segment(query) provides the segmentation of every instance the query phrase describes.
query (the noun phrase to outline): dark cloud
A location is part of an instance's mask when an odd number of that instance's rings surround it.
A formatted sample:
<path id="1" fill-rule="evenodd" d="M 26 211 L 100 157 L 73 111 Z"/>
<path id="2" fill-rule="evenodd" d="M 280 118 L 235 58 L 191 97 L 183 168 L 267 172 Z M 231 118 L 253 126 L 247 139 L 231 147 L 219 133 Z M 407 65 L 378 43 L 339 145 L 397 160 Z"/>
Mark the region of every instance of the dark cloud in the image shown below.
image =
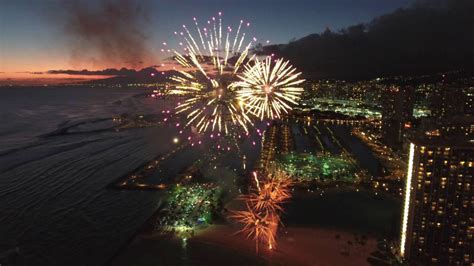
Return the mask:
<path id="1" fill-rule="evenodd" d="M 19 71 L 15 72 L 12 73 L 26 74 L 30 74 L 39 75 L 46 73 L 44 72 L 39 72 L 23 71 Z M 4 73 L 2 72 L 0 72 L 0 73 Z"/>
<path id="2" fill-rule="evenodd" d="M 94 2 L 88 1 L 64 1 L 63 6 L 66 14 L 63 18 L 64 29 L 66 34 L 70 39 L 70 46 L 72 55 L 73 63 L 88 61 L 92 61 L 95 66 L 106 66 L 115 65 L 136 68 L 140 67 L 144 64 L 150 63 L 152 54 L 147 44 L 147 35 L 148 9 L 144 1 L 120 0 L 99 0 Z"/>
<path id="3" fill-rule="evenodd" d="M 119 69 L 111 68 L 100 70 L 89 70 L 85 69 L 81 70 L 50 70 L 46 72 L 49 74 L 58 74 L 79 75 L 86 75 L 93 76 L 91 75 L 110 76 L 126 77 L 145 76 L 149 76 L 152 74 L 157 74 L 162 72 L 157 69 L 158 66 L 153 66 L 143 68 L 139 70 L 124 68 Z M 41 73 L 43 72 L 38 72 Z"/>
<path id="4" fill-rule="evenodd" d="M 126 76 L 133 75 L 137 73 L 137 71 L 133 69 L 121 68 L 123 69 L 118 69 L 108 68 L 110 69 L 99 70 L 93 71 L 85 69 L 81 70 L 50 70 L 46 73 L 51 74 L 59 74 L 78 75 L 93 75 L 114 76 Z"/>
<path id="5" fill-rule="evenodd" d="M 291 59 L 293 63 L 307 73 L 320 77 L 355 78 L 369 78 L 381 75 L 407 75 L 420 74 L 462 69 L 467 70 L 474 70 L 474 0 L 438 0 L 436 1 L 419 1 L 412 8 L 401 9 L 375 19 L 367 24 L 355 25 L 336 32 L 329 30 L 319 34 L 313 34 L 287 44 L 263 47 L 262 52 L 267 54 L 272 53 Z"/>
<path id="6" fill-rule="evenodd" d="M 105 76 L 109 76 L 103 79 L 93 80 L 89 81 L 89 83 L 114 84 L 148 83 L 163 82 L 168 81 L 170 76 L 175 75 L 177 71 L 169 70 L 157 69 L 157 66 L 151 66 L 137 70 L 124 68 L 120 69 L 112 69 L 114 68 L 93 71 L 84 69 L 85 70 L 50 70 L 45 73 L 52 74 L 66 74 L 70 75 L 91 76 L 96 75 Z"/>

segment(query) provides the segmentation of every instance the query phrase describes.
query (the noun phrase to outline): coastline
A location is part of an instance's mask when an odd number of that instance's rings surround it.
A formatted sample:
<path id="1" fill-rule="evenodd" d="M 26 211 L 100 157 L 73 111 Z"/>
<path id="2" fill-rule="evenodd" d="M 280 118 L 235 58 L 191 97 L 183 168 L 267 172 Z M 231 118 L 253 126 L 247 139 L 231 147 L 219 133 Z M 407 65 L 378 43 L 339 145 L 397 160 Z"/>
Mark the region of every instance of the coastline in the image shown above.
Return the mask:
<path id="1" fill-rule="evenodd" d="M 283 227 L 279 237 L 278 246 L 273 251 L 261 247 L 257 254 L 254 241 L 247 239 L 241 234 L 235 234 L 239 229 L 229 222 L 228 224 L 212 225 L 206 228 L 197 230 L 193 238 L 187 239 L 182 239 L 166 234 L 138 234 L 111 259 L 108 265 L 147 265 L 155 259 L 170 263 L 165 265 L 197 265 L 183 263 L 183 261 L 172 261 L 169 251 L 163 252 L 162 248 L 169 248 L 162 244 L 173 243 L 181 248 L 184 252 L 188 251 L 192 254 L 196 245 L 210 247 L 205 254 L 200 254 L 207 257 L 211 256 L 215 258 L 209 258 L 208 264 L 197 264 L 201 265 L 219 265 L 224 262 L 228 265 L 234 265 L 228 256 L 221 256 L 223 250 L 239 258 L 249 259 L 258 265 L 370 265 L 367 260 L 377 248 L 377 243 L 375 237 L 368 237 L 365 245 L 358 245 L 354 243 L 353 233 L 341 230 L 305 227 Z M 201 260 L 191 257 L 186 259 L 193 263 Z M 350 240 L 354 244 L 347 244 Z"/>
<path id="2" fill-rule="evenodd" d="M 370 265 L 368 259 L 377 249 L 377 238 L 380 237 L 380 232 L 365 233 L 359 228 L 346 228 L 333 224 L 322 224 L 315 226 L 300 224 L 296 220 L 288 221 L 286 225 L 280 226 L 278 237 L 278 243 L 275 249 L 270 250 L 265 247 L 260 246 L 257 254 L 255 243 L 252 239 L 247 239 L 245 235 L 238 233 L 240 226 L 232 220 L 197 228 L 191 238 L 180 238 L 170 233 L 156 233 L 151 230 L 153 221 L 160 214 L 158 209 L 153 216 L 149 218 L 133 238 L 125 244 L 109 261 L 109 265 L 119 266 L 126 265 L 149 265 L 155 262 L 160 265 L 234 265 L 232 261 L 237 260 L 246 260 L 248 264 L 239 265 Z M 241 207 L 238 201 L 234 200 L 226 204 L 227 209 L 237 209 Z M 305 192 L 302 196 L 307 201 L 315 197 Z M 299 214 L 310 215 L 301 213 L 303 209 L 298 209 Z M 207 263 L 201 263 L 204 256 Z"/>

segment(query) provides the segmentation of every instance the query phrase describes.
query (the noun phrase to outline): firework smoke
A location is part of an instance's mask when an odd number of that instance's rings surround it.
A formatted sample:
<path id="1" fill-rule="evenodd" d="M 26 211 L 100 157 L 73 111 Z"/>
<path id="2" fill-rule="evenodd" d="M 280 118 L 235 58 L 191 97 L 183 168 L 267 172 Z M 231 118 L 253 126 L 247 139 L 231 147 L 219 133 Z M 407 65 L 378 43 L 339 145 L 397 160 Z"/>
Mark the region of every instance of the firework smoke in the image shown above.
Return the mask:
<path id="1" fill-rule="evenodd" d="M 151 52 L 147 45 L 147 36 L 144 31 L 147 23 L 147 8 L 140 3 L 129 0 L 100 0 L 94 2 L 86 1 L 64 2 L 65 15 L 63 23 L 65 26 L 66 35 L 70 37 L 70 43 L 73 64 L 90 63 L 91 61 L 94 67 L 102 67 L 119 66 L 135 68 L 143 67 L 143 64 L 151 64 Z"/>

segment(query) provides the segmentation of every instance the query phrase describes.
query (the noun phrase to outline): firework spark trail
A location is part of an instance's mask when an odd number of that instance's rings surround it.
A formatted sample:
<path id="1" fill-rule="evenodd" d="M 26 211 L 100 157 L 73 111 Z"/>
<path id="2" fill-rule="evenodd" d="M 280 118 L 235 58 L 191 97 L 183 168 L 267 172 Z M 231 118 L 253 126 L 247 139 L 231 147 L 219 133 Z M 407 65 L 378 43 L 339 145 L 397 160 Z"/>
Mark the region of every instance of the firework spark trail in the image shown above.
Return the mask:
<path id="1" fill-rule="evenodd" d="M 254 174 L 254 179 L 256 182 L 257 187 L 257 191 L 247 196 L 242 197 L 248 202 L 251 203 L 255 211 L 262 211 L 269 210 L 273 212 L 283 211 L 281 204 L 287 200 L 291 197 L 291 193 L 290 188 L 292 184 L 292 180 L 286 176 L 286 173 L 280 170 L 276 169 L 272 171 L 270 175 L 263 181 L 261 186 L 256 174 Z"/>
<path id="2" fill-rule="evenodd" d="M 250 48 L 255 41 L 251 40 L 242 50 L 241 47 L 245 37 L 245 32 L 240 36 L 242 21 L 234 38 L 234 44 L 231 51 L 232 28 L 227 26 L 227 33 L 222 33 L 222 15 L 220 11 L 218 18 L 214 17 L 208 23 L 208 28 L 200 28 L 197 18 L 193 18 L 197 33 L 199 37 L 198 42 L 193 36 L 191 31 L 183 24 L 185 34 L 181 33 L 183 37 L 186 54 L 173 50 L 174 58 L 186 71 L 180 71 L 170 79 L 178 83 L 173 93 L 187 96 L 187 99 L 176 107 L 178 113 L 185 113 L 188 120 L 186 126 L 195 126 L 200 133 L 208 130 L 228 133 L 231 126 L 237 126 L 248 132 L 248 126 L 253 123 L 236 96 L 237 87 L 233 85 L 238 79 L 237 75 L 241 65 L 251 61 L 248 57 Z M 235 44 L 239 41 L 239 47 L 235 50 Z M 228 60 L 234 57 L 238 60 Z M 199 40 L 202 46 L 200 49 Z"/>
<path id="3" fill-rule="evenodd" d="M 290 188 L 292 184 L 291 180 L 284 171 L 272 167 L 264 180 L 259 181 L 258 177 L 254 171 L 254 178 L 257 187 L 257 191 L 246 196 L 240 198 L 245 201 L 246 206 L 246 210 L 234 212 L 231 217 L 245 226 L 237 233 L 244 233 L 246 237 L 255 240 L 257 253 L 260 244 L 265 244 L 269 249 L 273 249 L 276 245 L 276 235 L 280 222 L 280 215 L 283 211 L 281 204 L 286 201 L 291 197 L 291 192 Z"/>
<path id="4" fill-rule="evenodd" d="M 256 183 L 256 186 L 259 192 L 261 191 L 260 186 L 259 179 L 258 181 L 258 176 L 256 171 L 253 172 L 254 179 Z"/>
<path id="5" fill-rule="evenodd" d="M 272 63 L 271 57 L 267 57 L 263 60 L 255 59 L 255 65 L 244 65 L 245 70 L 242 75 L 238 75 L 241 80 L 234 85 L 239 88 L 237 94 L 240 100 L 246 104 L 245 108 L 252 114 L 258 117 L 262 120 L 267 118 L 268 119 L 280 118 L 282 113 L 287 113 L 292 109 L 291 105 L 296 105 L 303 91 L 301 85 L 305 80 L 300 78 L 301 72 L 296 73 L 296 69 L 288 63 L 290 62 L 279 59 Z"/>
<path id="6" fill-rule="evenodd" d="M 276 234 L 279 222 L 279 217 L 274 214 L 276 213 L 268 212 L 257 212 L 253 211 L 249 205 L 247 205 L 247 210 L 243 211 L 238 211 L 234 213 L 233 218 L 237 220 L 244 225 L 242 229 L 236 232 L 245 234 L 247 238 L 251 238 L 255 241 L 256 249 L 257 254 L 260 244 L 265 244 L 271 249 L 273 248 L 276 241 Z"/>

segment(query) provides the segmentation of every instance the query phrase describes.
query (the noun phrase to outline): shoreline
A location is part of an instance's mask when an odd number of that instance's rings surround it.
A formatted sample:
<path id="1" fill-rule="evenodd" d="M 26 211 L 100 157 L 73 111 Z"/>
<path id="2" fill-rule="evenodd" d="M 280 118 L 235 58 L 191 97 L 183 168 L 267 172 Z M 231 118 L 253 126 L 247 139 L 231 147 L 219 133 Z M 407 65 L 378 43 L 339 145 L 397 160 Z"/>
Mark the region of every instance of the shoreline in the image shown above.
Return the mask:
<path id="1" fill-rule="evenodd" d="M 300 206 L 297 202 L 302 200 L 308 204 L 305 208 L 296 210 L 297 215 L 290 221 L 285 221 L 285 225 L 279 228 L 277 247 L 271 251 L 261 245 L 257 254 L 253 239 L 246 239 L 244 235 L 236 232 L 240 230 L 240 225 L 233 220 L 224 218 L 222 222 L 211 224 L 204 227 L 197 227 L 193 234 L 178 236 L 168 232 L 152 232 L 154 221 L 160 212 L 158 208 L 130 240 L 125 243 L 108 261 L 108 265 L 148 265 L 154 261 L 158 260 L 160 265 L 221 265 L 228 262 L 221 257 L 225 254 L 232 260 L 251 260 L 247 265 L 370 265 L 369 258 L 373 258 L 373 253 L 378 250 L 377 245 L 379 241 L 387 236 L 383 230 L 375 230 L 373 225 L 369 225 L 370 229 L 365 229 L 359 226 L 352 227 L 339 223 L 351 218 L 352 212 L 346 213 L 342 217 L 327 218 L 318 206 L 334 203 L 330 199 L 318 196 L 312 193 L 300 191 L 294 196 L 295 206 Z M 341 187 L 326 190 L 326 194 L 332 192 L 353 195 L 362 195 L 352 199 L 365 202 L 370 197 L 365 193 L 361 192 L 357 193 L 353 188 Z M 316 219 L 322 223 L 306 224 L 299 221 L 301 215 L 310 219 Z M 239 201 L 233 200 L 224 205 L 228 209 L 239 209 Z M 206 264 L 200 264 L 199 256 L 204 256 L 213 262 Z M 313 206 L 310 213 L 304 213 L 308 206 Z M 379 200 L 374 198 L 372 202 L 378 204 Z M 295 210 L 288 209 L 288 216 Z M 359 225 L 362 220 L 358 219 L 355 224 Z M 391 198 L 388 194 L 386 199 L 390 202 Z M 348 203 L 354 201 L 347 198 Z M 350 208 L 357 208 L 356 204 Z"/>
<path id="2" fill-rule="evenodd" d="M 154 220 L 159 214 L 159 208 L 137 232 L 133 237 L 108 260 L 108 265 L 148 265 L 158 260 L 160 265 L 222 265 L 228 259 L 233 261 L 242 259 L 251 261 L 246 265 L 370 265 L 369 259 L 377 249 L 377 242 L 384 236 L 379 232 L 373 231 L 365 232 L 359 228 L 346 228 L 336 224 L 325 224 L 313 225 L 303 224 L 293 221 L 279 228 L 277 247 L 271 251 L 261 245 L 257 254 L 254 240 L 248 239 L 241 233 L 237 233 L 240 229 L 240 225 L 234 221 L 226 218 L 224 222 L 196 228 L 192 236 L 181 237 L 165 232 L 154 232 L 150 230 Z M 239 208 L 236 201 L 227 202 L 226 207 L 232 209 Z M 305 193 L 297 196 L 307 200 L 315 197 L 310 194 Z M 204 264 L 200 262 L 200 255 L 208 258 L 211 262 Z M 229 254 L 224 259 L 222 254 Z"/>
<path id="3" fill-rule="evenodd" d="M 185 253 L 187 246 L 203 246 L 211 250 L 215 249 L 228 252 L 239 258 L 250 259 L 262 265 L 370 265 L 367 259 L 377 250 L 377 242 L 374 236 L 368 237 L 365 245 L 356 244 L 353 238 L 354 233 L 343 230 L 325 228 L 297 227 L 292 226 L 281 228 L 278 245 L 273 251 L 261 247 L 257 253 L 255 249 L 255 241 L 247 239 L 241 234 L 235 234 L 239 230 L 231 223 L 226 224 L 211 225 L 205 228 L 197 230 L 194 236 L 189 239 L 181 239 L 171 234 L 138 234 L 126 245 L 118 251 L 116 256 L 110 259 L 107 265 L 131 265 L 139 257 L 143 259 L 153 254 L 166 261 L 168 258 L 163 258 L 163 254 L 158 254 L 161 250 L 154 247 L 162 247 L 162 245 L 156 245 L 152 243 L 164 243 L 168 244 L 182 242 L 184 246 Z M 217 264 L 233 258 L 220 258 L 218 253 L 208 251 L 206 255 L 217 256 L 216 260 L 222 259 Z M 137 253 L 145 253 L 137 257 Z M 147 265 L 138 263 L 133 265 Z M 348 244 L 349 240 L 353 244 Z"/>
<path id="4" fill-rule="evenodd" d="M 376 241 L 374 237 L 369 237 L 367 243 L 363 250 L 353 250 L 360 247 L 352 247 L 344 241 L 351 241 L 354 233 L 343 230 L 314 227 L 301 227 L 295 226 L 283 227 L 278 237 L 278 244 L 275 249 L 270 250 L 261 246 L 257 254 L 255 251 L 255 246 L 253 241 L 245 238 L 242 234 L 234 234 L 238 230 L 231 225 L 224 225 L 222 226 L 216 226 L 208 230 L 196 235 L 196 241 L 200 241 L 207 240 L 213 243 L 223 245 L 258 256 L 262 256 L 271 263 L 279 262 L 283 262 L 283 265 L 351 265 L 370 265 L 366 260 L 372 252 L 376 250 Z M 350 250 L 350 255 L 346 256 L 339 253 L 343 250 Z M 338 240 L 334 237 L 338 235 Z"/>
<path id="5" fill-rule="evenodd" d="M 117 258 L 120 254 L 122 252 L 130 245 L 133 243 L 138 236 L 144 232 L 148 229 L 146 228 L 150 226 L 152 220 L 156 218 L 157 214 L 158 215 L 163 204 L 163 200 L 161 199 L 157 209 L 153 212 L 153 213 L 132 235 L 132 236 L 127 239 L 112 255 L 108 258 L 104 264 L 105 265 L 112 265 L 113 260 Z"/>

